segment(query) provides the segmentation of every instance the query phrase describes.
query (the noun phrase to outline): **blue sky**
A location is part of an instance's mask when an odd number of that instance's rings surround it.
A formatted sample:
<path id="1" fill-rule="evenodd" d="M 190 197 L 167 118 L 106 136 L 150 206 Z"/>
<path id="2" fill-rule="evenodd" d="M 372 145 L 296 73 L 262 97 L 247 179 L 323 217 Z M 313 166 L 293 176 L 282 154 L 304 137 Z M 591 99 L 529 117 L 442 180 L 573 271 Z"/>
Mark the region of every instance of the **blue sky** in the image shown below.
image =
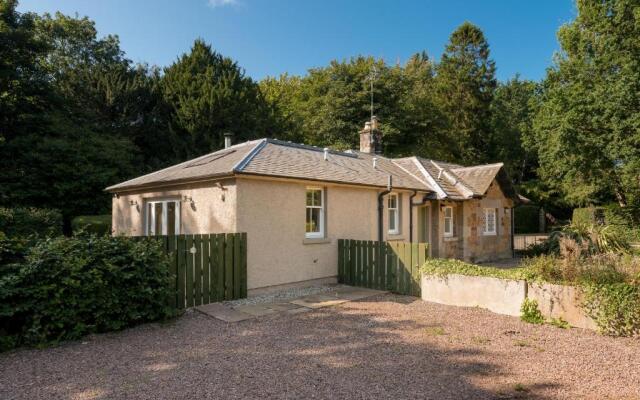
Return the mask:
<path id="1" fill-rule="evenodd" d="M 325 65 L 332 59 L 342 59 L 361 54 L 384 58 L 389 62 L 404 61 L 415 52 L 426 50 L 431 57 L 439 58 L 451 32 L 465 20 L 480 26 L 489 41 L 493 58 L 496 62 L 498 79 L 506 80 L 518 73 L 524 78 L 537 80 L 542 78 L 558 46 L 556 35 L 557 28 L 575 17 L 575 8 L 572 0 L 539 0 L 535 1 L 495 0 L 388 1 L 334 0 L 156 0 L 21 0 L 19 11 L 52 12 L 59 11 L 71 15 L 87 16 L 94 20 L 100 35 L 117 34 L 128 57 L 134 61 L 166 66 L 189 49 L 195 39 L 201 37 L 219 52 L 236 60 L 255 79 L 286 73 L 300 75 L 310 68 Z"/>

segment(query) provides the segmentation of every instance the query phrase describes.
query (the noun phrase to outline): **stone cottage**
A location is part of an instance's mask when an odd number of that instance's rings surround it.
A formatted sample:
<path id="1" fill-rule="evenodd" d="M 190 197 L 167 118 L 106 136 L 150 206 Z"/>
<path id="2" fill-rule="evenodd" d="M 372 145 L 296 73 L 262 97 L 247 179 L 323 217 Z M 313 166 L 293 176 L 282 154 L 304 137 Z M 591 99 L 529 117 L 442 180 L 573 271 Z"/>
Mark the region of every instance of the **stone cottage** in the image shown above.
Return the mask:
<path id="1" fill-rule="evenodd" d="M 106 188 L 113 195 L 112 219 L 114 235 L 162 235 L 237 232 L 247 232 L 248 289 L 250 293 L 292 285 L 308 285 L 335 281 L 337 273 L 337 239 L 346 239 L 427 242 L 432 257 L 457 258 L 478 262 L 512 256 L 513 208 L 518 198 L 502 164 L 463 166 L 416 157 L 388 158 L 381 154 L 382 136 L 375 118 L 360 131 L 360 151 L 337 151 L 272 139 L 260 139 L 234 145 L 227 144 L 224 149 Z"/>

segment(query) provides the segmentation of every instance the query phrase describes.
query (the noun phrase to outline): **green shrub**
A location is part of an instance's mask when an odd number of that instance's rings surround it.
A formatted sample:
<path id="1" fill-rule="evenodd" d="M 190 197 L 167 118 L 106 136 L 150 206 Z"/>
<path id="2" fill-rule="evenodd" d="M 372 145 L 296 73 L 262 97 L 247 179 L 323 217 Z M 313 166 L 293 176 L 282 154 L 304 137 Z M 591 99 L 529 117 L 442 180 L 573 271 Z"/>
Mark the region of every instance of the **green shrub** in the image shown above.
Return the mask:
<path id="1" fill-rule="evenodd" d="M 50 209 L 24 208 L 20 207 L 16 208 L 4 208 L 0 207 L 0 231 L 4 232 L 8 237 L 24 236 L 35 234 L 43 236 L 54 236 L 62 234 L 62 216 L 59 211 Z"/>
<path id="2" fill-rule="evenodd" d="M 41 240 L 28 250 L 22 262 L 17 264 L 13 272 L 5 274 L 0 278 L 0 336 L 5 347 L 20 345 L 39 345 L 77 338 L 90 333 L 118 330 L 142 322 L 166 319 L 174 313 L 168 305 L 170 293 L 169 261 L 159 242 L 152 239 L 137 240 L 129 238 L 89 235 L 81 235 L 73 237 L 60 237 Z"/>
<path id="3" fill-rule="evenodd" d="M 422 267 L 421 272 L 428 275 L 434 275 L 444 277 L 450 274 L 455 274 L 471 276 L 483 276 L 517 280 L 526 278 L 526 271 L 521 268 L 513 268 L 507 269 L 475 265 L 467 263 L 463 261 L 454 259 L 435 259 L 428 259 Z"/>
<path id="4" fill-rule="evenodd" d="M 529 323 L 536 324 L 540 324 L 544 323 L 544 318 L 540 310 L 539 310 L 537 301 L 527 298 L 526 297 L 521 306 L 521 320 Z"/>
<path id="5" fill-rule="evenodd" d="M 600 223 L 604 224 L 604 209 L 601 207 L 588 207 L 584 208 L 577 208 L 573 210 L 572 220 L 572 224 L 587 225 Z"/>
<path id="6" fill-rule="evenodd" d="M 532 205 L 523 205 L 515 208 L 514 213 L 515 218 L 514 223 L 514 230 L 516 234 L 537 233 L 541 232 L 540 225 L 540 207 Z"/>
<path id="7" fill-rule="evenodd" d="M 614 336 L 627 336 L 640 335 L 640 284 L 616 283 L 609 284 L 590 285 L 585 288 L 585 301 L 583 306 L 588 315 L 595 321 L 602 333 Z"/>
<path id="8" fill-rule="evenodd" d="M 76 234 L 82 231 L 89 233 L 94 233 L 98 235 L 106 235 L 111 234 L 111 217 L 110 213 L 105 215 L 95 215 L 79 216 L 72 219 L 71 226 L 73 233 Z"/>

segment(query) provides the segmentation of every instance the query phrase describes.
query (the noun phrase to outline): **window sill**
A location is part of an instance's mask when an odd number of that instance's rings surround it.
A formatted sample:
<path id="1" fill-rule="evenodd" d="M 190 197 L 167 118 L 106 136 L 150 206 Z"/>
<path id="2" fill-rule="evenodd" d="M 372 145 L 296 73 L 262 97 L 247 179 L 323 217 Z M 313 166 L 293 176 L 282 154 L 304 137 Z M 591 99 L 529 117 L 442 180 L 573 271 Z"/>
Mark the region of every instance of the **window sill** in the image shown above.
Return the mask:
<path id="1" fill-rule="evenodd" d="M 497 236 L 497 233 L 484 233 L 484 231 L 482 235 L 485 236 L 489 237 L 496 236 Z"/>
<path id="2" fill-rule="evenodd" d="M 405 239 L 405 237 L 401 234 L 388 234 L 387 239 L 389 241 L 401 241 Z"/>
<path id="3" fill-rule="evenodd" d="M 327 238 L 306 238 L 304 239 L 303 240 L 303 244 L 307 245 L 308 244 L 324 244 L 331 243 L 331 239 Z"/>
<path id="4" fill-rule="evenodd" d="M 452 237 L 444 237 L 444 241 L 447 242 L 458 241 L 458 237 L 454 236 Z"/>

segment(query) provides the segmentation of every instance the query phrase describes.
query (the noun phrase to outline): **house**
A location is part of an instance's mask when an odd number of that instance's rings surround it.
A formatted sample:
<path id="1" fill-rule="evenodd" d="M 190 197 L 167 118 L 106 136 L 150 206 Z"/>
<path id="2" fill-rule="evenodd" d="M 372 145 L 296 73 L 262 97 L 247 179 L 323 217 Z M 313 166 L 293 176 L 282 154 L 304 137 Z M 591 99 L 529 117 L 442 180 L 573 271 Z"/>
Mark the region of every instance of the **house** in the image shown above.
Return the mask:
<path id="1" fill-rule="evenodd" d="M 233 145 L 227 139 L 225 149 L 106 188 L 113 196 L 112 224 L 115 235 L 158 235 L 239 232 L 247 232 L 248 287 L 250 294 L 290 284 L 305 285 L 335 281 L 337 273 L 337 239 L 418 241 L 429 243 L 431 256 L 479 261 L 510 257 L 512 253 L 512 209 L 518 198 L 501 163 L 468 167 L 416 157 L 388 158 L 380 154 L 382 136 L 375 118 L 360 133 L 360 151 L 337 151 L 271 139 L 261 139 Z"/>

